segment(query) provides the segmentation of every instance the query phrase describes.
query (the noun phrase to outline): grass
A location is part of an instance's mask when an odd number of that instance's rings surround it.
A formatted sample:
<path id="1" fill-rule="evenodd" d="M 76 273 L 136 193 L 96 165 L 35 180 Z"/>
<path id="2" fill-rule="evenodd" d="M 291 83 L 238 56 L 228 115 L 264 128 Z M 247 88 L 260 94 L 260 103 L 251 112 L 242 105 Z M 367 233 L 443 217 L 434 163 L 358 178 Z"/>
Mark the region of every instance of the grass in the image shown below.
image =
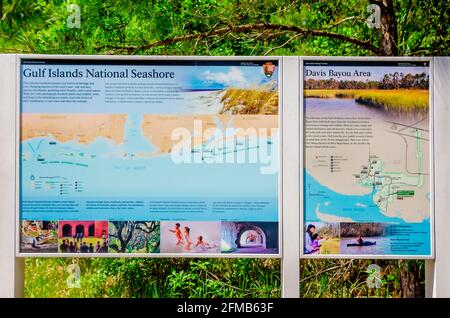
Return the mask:
<path id="1" fill-rule="evenodd" d="M 369 106 L 383 109 L 389 111 L 418 113 L 427 112 L 429 108 L 429 94 L 428 90 L 410 90 L 406 89 L 392 90 L 358 90 L 352 89 L 348 90 L 330 89 L 318 89 L 316 90 L 305 90 L 305 97 L 324 98 L 353 98 L 360 103 Z"/>
<path id="2" fill-rule="evenodd" d="M 81 288 L 68 288 L 67 281 L 69 277 L 68 266 L 73 263 L 71 259 L 57 258 L 36 258 L 36 259 L 26 259 L 25 276 L 25 284 L 24 289 L 25 297 L 34 298 L 63 298 L 96 297 L 95 290 L 90 289 L 90 280 L 82 278 L 80 282 Z M 81 259 L 78 263 L 82 271 L 88 277 L 92 276 L 93 270 L 88 264 L 87 260 Z"/>
<path id="3" fill-rule="evenodd" d="M 332 238 L 321 242 L 320 253 L 321 254 L 339 254 L 340 252 L 340 242 L 339 238 Z"/>
<path id="4" fill-rule="evenodd" d="M 221 99 L 223 106 L 221 113 L 242 114 L 259 114 L 261 115 L 278 114 L 278 92 L 275 90 L 270 90 L 262 88 L 260 89 L 249 89 L 227 88 Z"/>
<path id="5" fill-rule="evenodd" d="M 399 262 L 394 260 L 362 260 L 352 259 L 346 260 L 343 259 L 339 260 L 301 260 L 301 269 L 300 294 L 306 298 L 318 298 L 322 297 L 331 298 L 402 298 L 401 277 Z M 380 284 L 379 288 L 370 288 L 367 283 L 368 275 L 367 269 L 370 264 L 378 265 L 381 269 L 380 274 Z M 420 293 L 424 298 L 424 280 L 425 274 L 424 265 L 424 261 L 410 261 L 417 265 L 419 269 Z"/>
<path id="6" fill-rule="evenodd" d="M 192 297 L 223 298 L 227 297 L 240 298 L 246 297 L 255 298 L 275 298 L 280 297 L 280 260 L 222 259 L 134 259 L 116 258 L 112 259 L 102 258 L 83 259 L 57 258 L 34 258 L 26 260 L 25 283 L 25 297 L 94 297 L 161 298 L 181 298 Z M 81 269 L 80 288 L 69 288 L 67 282 L 69 277 L 68 266 L 76 262 Z"/>
<path id="7" fill-rule="evenodd" d="M 175 298 L 200 297 L 205 298 L 280 297 L 280 261 L 275 259 L 157 259 L 131 258 L 92 258 L 88 259 L 54 258 L 27 258 L 25 270 L 25 297 L 88 297 Z M 380 260 L 301 260 L 300 275 L 300 296 L 305 298 L 328 297 L 377 297 L 394 298 L 402 296 L 400 280 L 400 269 L 398 261 Z M 381 267 L 381 288 L 369 288 L 366 283 L 368 275 L 367 267 L 373 263 Z M 75 261 L 81 269 L 80 288 L 69 288 L 67 282 L 69 275 L 68 268 Z M 410 261 L 418 266 L 422 292 L 424 294 L 424 261 Z"/>

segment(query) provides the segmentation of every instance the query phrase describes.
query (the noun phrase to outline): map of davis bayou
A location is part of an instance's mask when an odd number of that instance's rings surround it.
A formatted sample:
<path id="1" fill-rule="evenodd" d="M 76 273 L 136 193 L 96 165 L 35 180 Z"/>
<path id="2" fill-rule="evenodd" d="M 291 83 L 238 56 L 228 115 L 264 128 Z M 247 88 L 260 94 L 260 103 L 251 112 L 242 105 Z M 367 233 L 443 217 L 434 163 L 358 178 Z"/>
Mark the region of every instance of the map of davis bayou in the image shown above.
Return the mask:
<path id="1" fill-rule="evenodd" d="M 306 130 L 305 179 L 306 219 L 310 221 L 335 222 L 373 222 L 429 224 L 430 212 L 430 142 L 428 76 L 427 67 L 409 68 L 386 68 L 382 67 L 375 72 L 380 77 L 364 79 L 360 82 L 331 79 L 323 80 L 314 77 L 306 78 L 305 104 Z"/>

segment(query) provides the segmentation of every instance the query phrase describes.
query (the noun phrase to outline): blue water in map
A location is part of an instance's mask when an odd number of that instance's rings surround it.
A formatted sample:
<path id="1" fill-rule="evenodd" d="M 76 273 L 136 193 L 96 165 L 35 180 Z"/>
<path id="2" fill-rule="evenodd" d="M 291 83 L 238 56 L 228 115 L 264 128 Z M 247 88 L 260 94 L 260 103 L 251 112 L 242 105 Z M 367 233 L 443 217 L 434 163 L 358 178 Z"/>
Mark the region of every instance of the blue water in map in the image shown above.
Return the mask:
<path id="1" fill-rule="evenodd" d="M 304 196 L 305 222 L 321 222 L 316 213 L 317 207 L 320 212 L 339 217 L 351 218 L 353 222 L 366 223 L 388 223 L 397 225 L 407 227 L 407 233 L 397 237 L 404 240 L 409 244 L 414 244 L 414 247 L 404 248 L 400 250 L 391 250 L 387 244 L 387 240 L 396 239 L 395 235 L 389 236 L 385 236 L 378 246 L 374 247 L 358 247 L 341 249 L 341 254 L 362 254 L 373 255 L 377 254 L 406 255 L 430 255 L 430 220 L 426 219 L 420 223 L 407 223 L 403 220 L 399 218 L 393 218 L 383 215 L 381 211 L 377 205 L 373 203 L 372 198 L 373 192 L 366 195 L 344 195 L 333 191 L 320 183 L 305 170 L 304 173 Z M 370 241 L 373 238 L 365 238 Z"/>
<path id="2" fill-rule="evenodd" d="M 404 222 L 399 218 L 394 218 L 385 216 L 377 205 L 373 201 L 373 197 L 375 191 L 365 195 L 346 195 L 338 193 L 321 184 L 305 170 L 304 179 L 305 189 L 304 187 L 305 209 L 305 213 L 306 219 L 312 222 L 317 221 L 321 221 L 317 218 L 316 211 L 317 207 L 320 212 L 340 217 L 345 217 L 350 218 L 356 222 Z"/>
<path id="3" fill-rule="evenodd" d="M 78 207 L 73 210 L 65 211 L 52 211 L 27 204 L 22 204 L 22 218 L 43 219 L 92 219 L 94 214 L 96 219 L 125 220 L 175 220 L 179 219 L 202 220 L 278 221 L 278 173 L 266 174 L 261 173 L 261 168 L 269 164 L 260 162 L 254 163 L 174 163 L 170 154 L 157 153 L 157 149 L 141 132 L 142 116 L 138 114 L 131 114 L 127 117 L 124 143 L 118 144 L 106 138 L 99 138 L 87 145 L 81 144 L 74 140 L 63 143 L 56 141 L 53 137 L 29 139 L 22 143 L 22 153 L 21 176 L 22 180 L 21 199 L 23 203 L 35 200 L 46 201 L 71 200 Z M 186 207 L 185 211 L 167 211 L 149 207 L 149 201 L 181 201 L 189 203 L 202 202 L 201 212 L 193 213 Z M 136 201 L 143 202 L 132 207 L 105 210 L 88 207 L 87 202 L 93 200 Z M 276 134 L 269 139 L 259 137 L 259 144 L 271 144 L 266 147 L 274 163 L 278 167 L 278 138 Z M 238 202 L 253 206 L 256 201 L 259 207 L 250 209 L 240 207 L 222 212 L 213 207 L 214 202 Z M 245 144 L 236 148 L 238 152 L 243 151 L 248 156 L 259 156 L 260 148 L 250 148 Z M 214 154 L 204 152 L 204 156 L 221 156 L 220 152 L 216 149 Z"/>
<path id="4" fill-rule="evenodd" d="M 348 222 L 369 223 L 387 223 L 406 228 L 407 233 L 384 236 L 377 241 L 377 246 L 353 247 L 347 247 L 346 245 L 350 239 L 342 239 L 340 254 L 359 254 L 374 255 L 378 254 L 391 255 L 429 255 L 431 243 L 430 228 L 430 218 L 425 219 L 420 223 L 408 223 L 400 218 L 385 216 L 373 199 L 376 189 L 365 195 L 346 195 L 334 191 L 320 183 L 304 168 L 304 202 L 305 224 L 322 221 L 317 215 L 316 211 L 338 218 L 347 218 Z M 328 99 L 312 98 L 306 98 L 304 106 L 308 116 L 320 116 L 327 113 L 337 116 L 351 117 L 356 115 L 385 120 L 390 120 L 393 115 L 359 104 L 353 99 L 340 99 L 332 98 Z M 392 248 L 392 240 L 402 240 L 410 246 L 407 248 L 399 246 Z M 369 241 L 373 238 L 365 238 Z"/>

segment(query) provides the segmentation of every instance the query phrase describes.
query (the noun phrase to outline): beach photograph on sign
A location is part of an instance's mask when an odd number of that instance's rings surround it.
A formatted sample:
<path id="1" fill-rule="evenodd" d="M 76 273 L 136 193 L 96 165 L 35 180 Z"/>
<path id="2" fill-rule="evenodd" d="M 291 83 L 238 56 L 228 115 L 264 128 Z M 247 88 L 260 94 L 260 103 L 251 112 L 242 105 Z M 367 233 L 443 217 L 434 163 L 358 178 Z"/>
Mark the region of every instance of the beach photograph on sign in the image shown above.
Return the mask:
<path id="1" fill-rule="evenodd" d="M 358 61 L 305 61 L 303 70 L 304 101 L 304 222 L 306 229 L 304 243 L 304 254 L 314 255 L 325 247 L 308 225 L 317 222 L 337 224 L 339 244 L 331 254 L 338 255 L 430 256 L 432 252 L 431 243 L 431 210 L 430 151 L 431 145 L 430 122 L 430 84 L 429 61 L 410 62 Z"/>
<path id="2" fill-rule="evenodd" d="M 221 222 L 189 222 L 181 221 L 171 222 L 163 221 L 161 224 L 161 253 L 220 253 L 220 232 Z"/>
<path id="3" fill-rule="evenodd" d="M 255 248 L 240 249 L 240 253 L 278 255 L 279 189 L 279 84 L 278 61 L 204 61 L 198 60 L 158 61 L 42 60 L 24 59 L 20 68 L 20 220 L 32 219 L 42 222 L 59 222 L 59 253 L 92 253 L 155 254 L 190 253 L 221 254 L 221 221 L 251 222 L 272 222 L 270 231 L 277 236 Z"/>

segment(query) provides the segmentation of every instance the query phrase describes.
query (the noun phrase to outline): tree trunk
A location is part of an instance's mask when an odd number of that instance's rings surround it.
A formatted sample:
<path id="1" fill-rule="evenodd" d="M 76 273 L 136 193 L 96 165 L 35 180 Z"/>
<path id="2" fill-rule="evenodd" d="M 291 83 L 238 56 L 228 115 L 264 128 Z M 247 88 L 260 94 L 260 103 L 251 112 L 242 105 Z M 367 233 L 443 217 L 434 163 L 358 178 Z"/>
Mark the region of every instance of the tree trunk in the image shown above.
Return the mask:
<path id="1" fill-rule="evenodd" d="M 419 298 L 424 296 L 421 294 L 421 290 L 419 282 L 419 269 L 417 263 L 417 261 L 399 260 L 400 273 L 402 294 L 402 298 Z"/>
<path id="2" fill-rule="evenodd" d="M 380 7 L 380 28 L 381 36 L 380 45 L 381 55 L 390 56 L 394 56 L 398 55 L 398 50 L 397 43 L 398 41 L 397 24 L 395 12 L 392 0 L 380 0 L 375 1 L 370 2 L 377 5 Z"/>
<path id="3" fill-rule="evenodd" d="M 381 55 L 388 56 L 394 56 L 398 55 L 398 49 L 397 45 L 398 41 L 397 24 L 395 12 L 393 4 L 393 0 L 371 0 L 370 2 L 379 6 L 381 15 L 380 18 L 380 26 L 381 36 L 380 45 Z M 404 298 L 413 298 L 422 297 L 419 279 L 419 269 L 416 261 L 399 260 L 398 263 L 400 269 L 402 296 Z"/>

